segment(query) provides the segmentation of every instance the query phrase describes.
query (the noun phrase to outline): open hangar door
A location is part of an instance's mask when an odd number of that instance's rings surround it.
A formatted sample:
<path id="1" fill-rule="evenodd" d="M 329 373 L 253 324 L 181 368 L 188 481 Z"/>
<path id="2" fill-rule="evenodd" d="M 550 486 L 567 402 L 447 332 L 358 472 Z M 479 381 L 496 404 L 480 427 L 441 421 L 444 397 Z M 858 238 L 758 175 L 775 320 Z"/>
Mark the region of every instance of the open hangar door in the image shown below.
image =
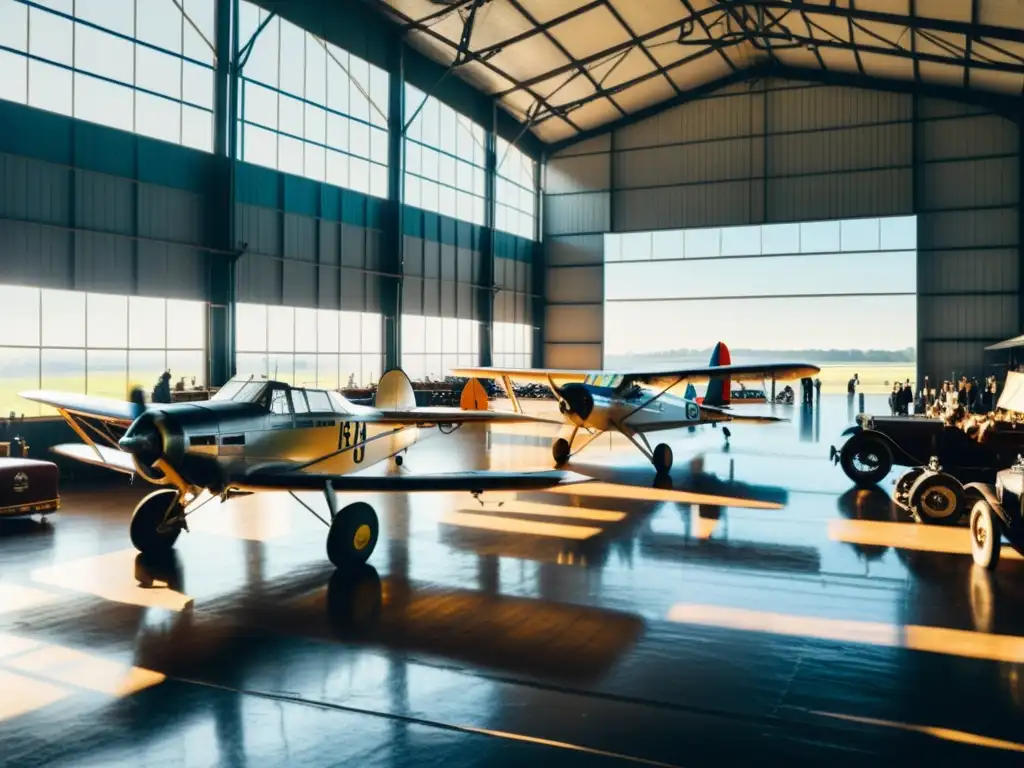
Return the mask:
<path id="1" fill-rule="evenodd" d="M 1020 125 L 985 107 L 926 96 L 764 77 L 724 87 L 713 93 L 564 148 L 549 159 L 545 170 L 544 213 L 547 307 L 545 362 L 551 367 L 600 366 L 605 359 L 605 234 L 917 216 L 917 368 L 913 380 L 949 378 L 954 371 L 984 374 L 984 346 L 1020 333 Z"/>

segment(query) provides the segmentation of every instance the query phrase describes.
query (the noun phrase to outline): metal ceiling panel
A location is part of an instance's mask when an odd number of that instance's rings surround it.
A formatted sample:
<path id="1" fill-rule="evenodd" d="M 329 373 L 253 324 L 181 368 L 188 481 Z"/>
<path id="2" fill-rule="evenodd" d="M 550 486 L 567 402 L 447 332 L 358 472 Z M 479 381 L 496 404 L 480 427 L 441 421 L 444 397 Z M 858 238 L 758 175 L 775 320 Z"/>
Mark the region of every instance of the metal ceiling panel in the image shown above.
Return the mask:
<path id="1" fill-rule="evenodd" d="M 669 100 L 710 83 L 739 78 L 746 69 L 774 63 L 808 72 L 833 70 L 840 76 L 923 82 L 996 94 L 1019 94 L 1024 75 L 1024 4 L 1017 0 L 674 0 L 361 0 L 380 9 L 402 27 L 412 46 L 444 66 L 453 66 L 456 75 L 493 97 L 544 141 L 559 141 Z"/>

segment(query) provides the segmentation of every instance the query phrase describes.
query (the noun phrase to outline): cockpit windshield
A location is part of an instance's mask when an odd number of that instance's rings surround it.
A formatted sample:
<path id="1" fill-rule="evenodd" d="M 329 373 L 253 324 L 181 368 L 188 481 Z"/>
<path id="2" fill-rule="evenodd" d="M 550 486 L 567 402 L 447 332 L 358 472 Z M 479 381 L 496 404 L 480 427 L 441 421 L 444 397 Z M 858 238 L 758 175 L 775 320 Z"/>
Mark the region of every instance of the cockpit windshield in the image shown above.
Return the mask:
<path id="1" fill-rule="evenodd" d="M 267 380 L 250 378 L 236 378 L 230 380 L 213 395 L 210 400 L 242 402 L 257 402 L 268 385 Z"/>

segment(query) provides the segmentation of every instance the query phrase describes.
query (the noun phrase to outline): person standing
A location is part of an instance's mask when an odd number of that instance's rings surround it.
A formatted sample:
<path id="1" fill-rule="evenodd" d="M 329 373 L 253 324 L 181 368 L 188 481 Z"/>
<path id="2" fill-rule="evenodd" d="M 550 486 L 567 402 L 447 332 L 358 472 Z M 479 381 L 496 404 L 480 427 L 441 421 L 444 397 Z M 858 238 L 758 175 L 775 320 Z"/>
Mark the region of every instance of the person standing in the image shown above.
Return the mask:
<path id="1" fill-rule="evenodd" d="M 820 378 L 815 377 L 814 381 L 815 397 L 816 401 L 820 403 L 821 391 L 821 382 Z"/>

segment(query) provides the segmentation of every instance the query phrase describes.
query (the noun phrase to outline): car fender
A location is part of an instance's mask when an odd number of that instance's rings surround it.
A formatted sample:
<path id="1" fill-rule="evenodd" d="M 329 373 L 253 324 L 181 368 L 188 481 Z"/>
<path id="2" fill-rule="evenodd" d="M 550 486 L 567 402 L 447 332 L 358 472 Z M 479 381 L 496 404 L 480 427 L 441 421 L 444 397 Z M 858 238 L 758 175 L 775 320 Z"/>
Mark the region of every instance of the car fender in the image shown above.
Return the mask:
<path id="1" fill-rule="evenodd" d="M 862 429 L 860 434 L 866 437 L 876 438 L 884 444 L 889 452 L 894 464 L 911 467 L 927 465 L 929 457 L 916 457 L 910 454 L 901 447 L 895 440 L 885 433 L 879 431 L 867 429 Z"/>
<path id="2" fill-rule="evenodd" d="M 842 432 L 842 436 L 846 437 L 861 433 L 864 429 L 859 425 L 854 425 L 847 428 Z"/>
<path id="3" fill-rule="evenodd" d="M 969 498 L 984 499 L 1001 518 L 1001 504 L 999 500 L 994 486 L 988 483 L 974 482 L 964 484 L 964 489 Z"/>

